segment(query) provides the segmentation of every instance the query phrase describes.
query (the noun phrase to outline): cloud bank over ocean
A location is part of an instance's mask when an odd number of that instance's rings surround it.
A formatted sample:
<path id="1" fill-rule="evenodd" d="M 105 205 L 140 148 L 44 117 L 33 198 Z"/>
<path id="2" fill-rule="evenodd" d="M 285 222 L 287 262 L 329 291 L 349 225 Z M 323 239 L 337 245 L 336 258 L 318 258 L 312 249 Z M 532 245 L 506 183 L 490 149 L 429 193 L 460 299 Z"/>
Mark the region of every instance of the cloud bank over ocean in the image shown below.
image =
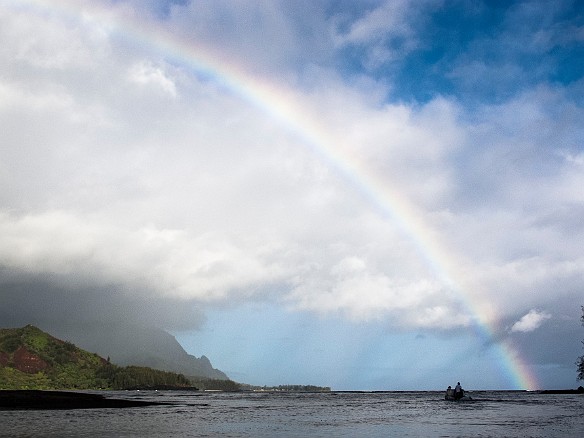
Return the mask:
<path id="1" fill-rule="evenodd" d="M 359 389 L 393 381 L 396 388 L 415 385 L 414 372 L 391 371 L 389 351 L 410 345 L 407 361 L 415 365 L 444 346 L 465 356 L 423 371 L 436 386 L 458 368 L 463 376 L 492 354 L 487 387 L 571 385 L 575 378 L 573 362 L 580 353 L 579 315 L 584 283 L 584 204 L 583 11 L 577 2 L 518 2 L 497 8 L 486 2 L 397 1 L 331 2 L 59 1 L 6 1 L 0 5 L 0 124 L 0 319 L 9 324 L 56 323 L 71 314 L 79 326 L 98 318 L 151 323 L 180 334 L 184 345 L 209 356 L 218 368 L 239 373 L 251 383 L 290 383 L 282 381 L 261 382 L 253 367 L 308 369 L 296 378 L 311 380 L 310 369 L 330 365 L 328 376 L 343 388 Z M 317 349 L 305 365 L 297 352 L 310 345 L 309 337 L 355 352 L 370 344 L 371 379 L 367 380 L 347 362 L 332 366 L 336 352 Z M 280 345 L 279 360 L 254 346 L 233 356 L 241 332 L 256 335 L 257 344 Z M 347 345 L 345 334 L 354 329 L 360 335 Z M 511 377 L 497 374 L 502 361 Z M 535 353 L 533 342 L 550 354 Z M 487 351 L 492 341 L 501 351 Z M 284 378 L 264 372 L 266 379 Z"/>

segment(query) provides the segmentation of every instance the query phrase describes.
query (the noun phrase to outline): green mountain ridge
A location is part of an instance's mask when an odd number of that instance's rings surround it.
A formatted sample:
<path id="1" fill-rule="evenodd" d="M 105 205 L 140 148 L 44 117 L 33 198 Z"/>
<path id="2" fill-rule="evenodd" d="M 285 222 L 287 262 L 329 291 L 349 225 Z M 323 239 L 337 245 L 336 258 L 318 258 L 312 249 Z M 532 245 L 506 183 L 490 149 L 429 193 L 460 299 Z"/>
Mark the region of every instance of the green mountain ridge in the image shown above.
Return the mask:
<path id="1" fill-rule="evenodd" d="M 94 353 L 83 350 L 71 343 L 54 337 L 34 326 L 28 325 L 21 328 L 0 329 L 0 389 L 116 389 L 193 388 L 191 381 L 181 374 L 137 366 L 118 366 Z"/>

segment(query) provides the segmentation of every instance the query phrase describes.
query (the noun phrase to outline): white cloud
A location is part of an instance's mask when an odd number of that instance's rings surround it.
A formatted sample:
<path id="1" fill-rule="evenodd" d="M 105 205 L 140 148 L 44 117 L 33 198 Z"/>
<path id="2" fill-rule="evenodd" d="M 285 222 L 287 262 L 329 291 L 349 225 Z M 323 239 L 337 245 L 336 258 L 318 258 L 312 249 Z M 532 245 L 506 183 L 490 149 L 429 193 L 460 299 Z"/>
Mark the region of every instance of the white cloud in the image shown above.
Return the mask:
<path id="1" fill-rule="evenodd" d="M 511 332 L 521 332 L 525 333 L 534 331 L 540 327 L 544 321 L 550 319 L 551 315 L 548 313 L 532 309 L 518 321 L 514 323 L 511 328 Z"/>
<path id="2" fill-rule="evenodd" d="M 29 273 L 56 273 L 99 285 L 123 284 L 128 290 L 195 301 L 232 303 L 270 295 L 297 309 L 346 315 L 355 320 L 381 319 L 396 327 L 450 328 L 470 325 L 472 316 L 465 302 L 488 303 L 492 318 L 504 319 L 546 300 L 554 283 L 565 287 L 557 296 L 572 296 L 582 283 L 582 154 L 576 150 L 582 137 L 582 109 L 570 103 L 562 89 L 539 87 L 503 104 L 478 106 L 469 114 L 455 99 L 437 98 L 419 106 L 383 102 L 387 89 L 372 79 L 350 85 L 324 65 L 311 67 L 310 87 L 291 89 L 281 79 L 288 71 L 284 61 L 290 53 L 301 58 L 302 41 L 282 10 L 273 5 L 262 11 L 266 27 L 251 27 L 253 10 L 230 10 L 232 22 L 248 24 L 229 31 L 245 33 L 245 45 L 232 40 L 212 42 L 221 14 L 210 5 L 193 2 L 175 8 L 164 24 L 176 26 L 182 38 L 199 36 L 216 51 L 260 67 L 272 60 L 279 66 L 261 71 L 263 79 L 274 85 L 264 111 L 211 78 L 198 76 L 185 67 L 128 43 L 90 18 L 68 28 L 55 16 L 43 20 L 31 13 L 38 35 L 55 35 L 53 40 L 30 42 L 23 16 L 3 29 L 0 64 L 7 67 L 0 83 L 0 125 L 5 128 L 0 146 L 0 261 L 3 266 Z M 408 36 L 411 30 L 405 23 L 405 2 L 384 5 L 349 26 L 345 42 L 371 42 L 380 31 Z M 547 314 L 535 312 L 514 330 L 541 324 Z M 262 51 L 271 34 L 275 35 L 283 19 L 282 34 L 267 45 L 278 54 Z M 333 47 L 334 37 L 323 32 L 324 46 Z M 284 108 L 284 124 L 272 114 Z M 44 58 L 52 51 L 56 55 L 54 65 Z M 548 145 L 561 143 L 561 154 Z M 6 6 L 2 23 L 10 23 Z M 317 62 L 311 53 L 306 64 Z M 39 67 L 52 73 L 38 75 Z"/>
<path id="3" fill-rule="evenodd" d="M 110 283 L 125 284 L 132 293 L 137 293 L 141 290 L 154 291 L 162 296 L 167 296 L 208 301 L 224 299 L 234 290 L 250 295 L 250 287 L 278 280 L 281 274 L 280 269 L 268 260 L 273 249 L 265 247 L 238 246 L 238 242 L 226 240 L 220 236 L 192 236 L 185 230 L 157 229 L 151 225 L 136 229 L 128 229 L 102 222 L 94 222 L 89 218 L 82 218 L 70 213 L 56 211 L 22 217 L 0 216 L 0 265 L 25 274 L 55 274 L 69 278 L 72 283 L 79 285 L 91 283 L 104 288 Z"/>
<path id="4" fill-rule="evenodd" d="M 176 97 L 177 92 L 175 83 L 162 68 L 163 67 L 153 65 L 148 63 L 143 62 L 137 64 L 132 67 L 129 73 L 129 79 L 133 82 L 143 85 L 151 85 L 166 93 L 172 97 Z"/>
<path id="5" fill-rule="evenodd" d="M 560 152 L 560 154 L 567 162 L 572 164 L 581 168 L 584 167 L 584 153 L 572 154 L 574 153 L 566 152 Z"/>
<path id="6" fill-rule="evenodd" d="M 45 10 L 41 13 L 31 13 L 32 6 L 23 4 L 21 8 L 0 5 L 0 40 L 5 41 L 17 39 L 17 44 L 3 44 L 0 51 L 3 63 L 7 58 L 11 58 L 21 65 L 25 65 L 42 70 L 60 70 L 75 69 L 84 70 L 94 65 L 94 61 L 101 51 L 108 48 L 104 44 L 103 34 L 95 28 L 87 28 L 73 20 L 68 20 L 51 11 Z"/>
<path id="7" fill-rule="evenodd" d="M 290 3 L 286 1 L 251 1 L 235 2 L 228 0 L 218 0 L 211 2 L 187 2 L 183 5 L 175 4 L 163 25 L 180 38 L 193 41 L 198 46 L 223 63 L 267 77 L 281 74 L 288 80 L 293 80 L 298 75 L 302 75 L 307 66 L 329 61 L 333 54 L 328 25 L 321 3 L 307 1 Z"/>
<path id="8" fill-rule="evenodd" d="M 352 23 L 346 35 L 341 35 L 340 38 L 343 43 L 358 43 L 365 44 L 378 41 L 385 38 L 386 35 L 392 35 L 406 37 L 412 37 L 413 31 L 405 18 L 411 10 L 412 1 L 406 0 L 400 0 L 398 1 L 388 1 L 376 8 L 368 12 L 361 18 Z"/>
<path id="9" fill-rule="evenodd" d="M 368 11 L 347 26 L 344 20 L 337 18 L 338 22 L 335 30 L 334 39 L 336 47 L 352 46 L 361 47 L 364 52 L 363 60 L 366 67 L 375 69 L 388 62 L 395 61 L 401 58 L 406 54 L 419 46 L 420 42 L 417 37 L 415 27 L 424 21 L 426 14 L 440 3 L 433 0 L 425 1 L 397 0 L 389 0 Z"/>

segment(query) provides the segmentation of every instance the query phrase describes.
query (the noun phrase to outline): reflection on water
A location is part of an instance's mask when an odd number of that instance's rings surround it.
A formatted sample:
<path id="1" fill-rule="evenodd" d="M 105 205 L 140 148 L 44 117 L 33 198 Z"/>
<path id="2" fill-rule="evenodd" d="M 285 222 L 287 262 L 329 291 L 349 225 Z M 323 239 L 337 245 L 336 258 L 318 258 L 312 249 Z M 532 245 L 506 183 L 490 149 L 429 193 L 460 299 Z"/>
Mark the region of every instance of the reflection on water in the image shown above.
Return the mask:
<path id="1" fill-rule="evenodd" d="M 494 437 L 567 437 L 584 436 L 584 395 L 552 395 L 511 391 L 471 393 L 474 401 L 462 403 L 443 401 L 443 393 L 433 392 L 325 393 L 233 393 L 155 392 L 110 392 L 108 396 L 119 398 L 135 398 L 168 402 L 172 405 L 122 409 L 103 409 L 56 411 L 0 411 L 0 436 L 104 436 L 133 436 L 279 437 L 333 436 L 337 437 L 426 436 L 455 437 L 459 436 Z"/>

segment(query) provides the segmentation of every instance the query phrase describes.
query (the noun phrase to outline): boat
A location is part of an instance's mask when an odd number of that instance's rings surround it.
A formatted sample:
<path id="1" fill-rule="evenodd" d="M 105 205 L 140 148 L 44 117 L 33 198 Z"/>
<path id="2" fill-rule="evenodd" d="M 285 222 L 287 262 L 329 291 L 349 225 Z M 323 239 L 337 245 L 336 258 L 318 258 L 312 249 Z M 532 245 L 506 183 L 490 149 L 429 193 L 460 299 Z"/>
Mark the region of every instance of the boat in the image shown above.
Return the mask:
<path id="1" fill-rule="evenodd" d="M 447 395 L 445 396 L 445 400 L 449 401 L 460 402 L 464 402 L 473 401 L 472 397 L 468 395 L 464 394 L 461 398 L 456 399 L 453 395 Z"/>
<path id="2" fill-rule="evenodd" d="M 462 395 L 456 398 L 455 393 L 453 389 L 449 386 L 446 392 L 445 396 L 445 400 L 450 401 L 462 402 L 469 401 L 473 400 L 472 397 L 467 394 L 466 391 L 462 390 L 461 389 Z"/>

